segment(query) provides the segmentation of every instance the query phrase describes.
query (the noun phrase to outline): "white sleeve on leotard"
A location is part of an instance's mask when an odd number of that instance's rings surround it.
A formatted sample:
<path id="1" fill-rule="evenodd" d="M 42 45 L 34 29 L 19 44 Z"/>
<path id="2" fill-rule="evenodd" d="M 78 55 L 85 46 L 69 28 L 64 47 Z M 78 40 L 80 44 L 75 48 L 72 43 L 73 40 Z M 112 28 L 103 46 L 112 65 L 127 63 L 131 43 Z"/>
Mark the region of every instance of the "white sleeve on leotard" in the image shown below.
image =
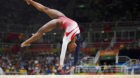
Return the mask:
<path id="1" fill-rule="evenodd" d="M 64 60 L 67 49 L 68 43 L 71 41 L 65 36 L 64 36 L 62 45 L 60 58 L 60 65 L 64 65 Z"/>
<path id="2" fill-rule="evenodd" d="M 64 64 L 64 60 L 67 49 L 68 44 L 71 40 L 71 38 L 73 35 L 73 34 L 81 32 L 79 30 L 79 28 L 77 28 L 73 30 L 68 36 L 64 35 L 63 40 L 61 51 L 60 60 L 60 65 L 63 65 Z"/>

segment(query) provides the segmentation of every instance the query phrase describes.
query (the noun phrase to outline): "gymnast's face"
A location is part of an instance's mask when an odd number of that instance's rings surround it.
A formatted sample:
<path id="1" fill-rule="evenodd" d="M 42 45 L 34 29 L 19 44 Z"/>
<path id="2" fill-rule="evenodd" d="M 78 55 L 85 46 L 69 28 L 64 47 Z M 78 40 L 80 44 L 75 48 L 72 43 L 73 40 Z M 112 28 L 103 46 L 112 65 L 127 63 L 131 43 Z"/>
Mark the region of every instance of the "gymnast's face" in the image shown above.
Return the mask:
<path id="1" fill-rule="evenodd" d="M 70 52 L 75 51 L 75 50 L 77 46 L 78 45 L 74 42 L 70 42 L 68 45 L 68 51 Z"/>

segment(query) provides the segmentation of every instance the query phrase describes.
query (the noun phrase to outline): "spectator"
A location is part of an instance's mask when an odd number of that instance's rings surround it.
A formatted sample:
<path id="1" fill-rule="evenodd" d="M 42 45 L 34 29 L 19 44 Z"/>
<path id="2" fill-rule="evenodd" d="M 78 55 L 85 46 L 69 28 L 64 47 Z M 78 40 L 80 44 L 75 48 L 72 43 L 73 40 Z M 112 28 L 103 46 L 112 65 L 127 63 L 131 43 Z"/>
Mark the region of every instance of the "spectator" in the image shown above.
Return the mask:
<path id="1" fill-rule="evenodd" d="M 103 69 L 104 73 L 108 73 L 108 65 L 107 67 L 106 62 L 104 62 L 104 64 Z"/>
<path id="2" fill-rule="evenodd" d="M 46 72 L 47 74 L 51 74 L 51 71 L 49 67 L 47 69 L 46 67 Z"/>
<path id="3" fill-rule="evenodd" d="M 22 75 L 26 75 L 27 74 L 27 70 L 23 67 L 22 66 L 20 70 L 19 70 L 21 74 Z"/>
<path id="4" fill-rule="evenodd" d="M 28 68 L 28 72 L 26 73 L 31 74 L 32 70 L 33 71 L 30 65 Z"/>

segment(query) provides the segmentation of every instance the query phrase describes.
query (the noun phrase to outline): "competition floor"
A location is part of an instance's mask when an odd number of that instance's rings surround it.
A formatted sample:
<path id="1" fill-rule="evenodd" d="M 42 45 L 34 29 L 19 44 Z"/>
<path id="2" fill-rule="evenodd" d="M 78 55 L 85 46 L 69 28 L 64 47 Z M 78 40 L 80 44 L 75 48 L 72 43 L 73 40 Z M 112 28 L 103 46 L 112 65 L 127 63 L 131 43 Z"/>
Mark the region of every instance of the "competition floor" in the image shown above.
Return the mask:
<path id="1" fill-rule="evenodd" d="M 15 75 L 11 76 L 13 75 L 2 76 L 1 74 L 0 78 L 140 78 L 140 75 L 16 75 L 14 76 Z"/>

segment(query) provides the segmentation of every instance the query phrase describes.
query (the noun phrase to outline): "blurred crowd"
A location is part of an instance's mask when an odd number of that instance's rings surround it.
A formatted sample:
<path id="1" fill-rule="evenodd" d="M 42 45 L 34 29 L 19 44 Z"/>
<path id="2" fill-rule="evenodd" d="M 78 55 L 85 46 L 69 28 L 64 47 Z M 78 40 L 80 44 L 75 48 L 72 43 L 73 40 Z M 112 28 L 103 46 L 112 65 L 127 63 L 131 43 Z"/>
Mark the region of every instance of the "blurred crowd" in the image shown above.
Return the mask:
<path id="1" fill-rule="evenodd" d="M 72 62 L 72 59 L 71 54 L 69 54 L 65 57 L 67 57 L 65 60 L 65 67 L 63 67 L 63 70 L 58 72 L 57 69 L 59 65 L 59 53 L 54 53 L 50 54 L 44 53 L 29 53 L 15 52 L 17 53 L 10 52 L 12 53 L 6 52 L 1 52 L 0 55 L 0 66 L 3 70 L 5 73 L 6 74 L 11 74 L 9 75 L 14 74 L 15 76 L 15 74 L 19 75 L 17 74 L 27 75 L 25 74 L 32 75 L 41 75 L 52 74 L 50 75 L 57 74 L 68 74 L 64 72 L 67 72 L 65 71 L 69 69 Z"/>
<path id="2" fill-rule="evenodd" d="M 61 0 L 42 0 L 37 2 L 41 3 L 46 6 L 60 10 L 66 14 L 66 15 L 72 17 L 70 18 L 74 18 L 77 21 L 84 22 L 101 21 L 111 21 L 124 20 L 128 20 L 132 21 L 135 20 L 139 20 L 140 18 L 139 7 L 140 5 L 138 4 L 139 0 L 134 0 L 136 1 L 130 0 L 110 0 L 106 1 L 98 0 L 75 0 L 71 0 L 67 1 L 63 0 L 59 1 Z M 45 23 L 45 20 L 49 19 L 46 15 L 37 11 L 34 8 L 27 6 L 24 0 L 21 1 L 15 0 L 8 2 L 3 0 L 2 2 L 1 0 L 1 14 L 0 12 L 1 18 L 0 16 L 1 23 L 12 23 L 28 25 L 29 24 L 37 24 Z M 33 16 L 34 18 L 34 19 L 32 18 Z M 45 15 L 46 17 L 43 16 Z M 10 5 L 10 9 L 9 7 Z M 8 21 L 7 19 L 8 17 Z M 59 4 L 56 4 L 57 3 Z M 68 11 L 69 10 L 71 11 Z M 20 17 L 22 18 L 19 18 Z"/>
<path id="3" fill-rule="evenodd" d="M 119 21 L 139 21 L 140 19 L 140 14 L 139 7 L 140 5 L 138 4 L 139 0 L 108 0 L 106 1 L 100 0 L 52 0 L 40 0 L 38 2 L 51 8 L 54 8 L 63 12 L 63 13 L 77 21 L 78 23 L 82 23 L 86 22 L 87 23 L 107 21 L 108 22 Z M 0 43 L 5 43 L 3 42 L 12 43 L 20 43 L 24 41 L 24 40 L 30 36 L 41 26 L 48 21 L 49 21 L 49 17 L 46 15 L 37 11 L 32 7 L 27 5 L 24 1 L 25 0 L 10 0 L 12 1 L 1 0 L 0 2 L 1 6 L 0 19 L 0 24 L 1 28 L 0 29 Z M 18 49 L 21 49 L 17 47 L 10 47 L 9 51 L 4 51 L 5 47 L 7 48 L 8 45 L 0 45 L 0 65 L 6 74 L 27 74 L 31 75 L 38 74 L 64 74 L 67 69 L 69 69 L 72 63 L 72 59 L 73 59 L 72 55 L 69 53 L 65 55 L 67 55 L 66 57 L 64 70 L 63 70 L 59 72 L 58 73 L 57 68 L 59 65 L 59 58 L 60 52 L 53 53 L 47 54 L 46 52 L 42 53 L 25 53 Z M 61 35 L 59 35 L 61 31 L 57 31 L 52 35 L 51 31 L 51 34 L 43 36 L 41 41 L 44 43 L 47 40 L 51 40 L 53 41 L 49 41 L 52 45 L 54 41 L 54 43 L 58 43 L 61 39 Z M 89 54 L 88 51 L 93 54 L 94 57 L 96 53 L 98 48 L 102 49 L 100 48 L 105 45 L 101 43 L 101 44 L 97 43 L 97 47 L 95 47 L 96 43 L 95 44 L 93 49 L 93 44 L 89 45 L 86 42 L 87 40 L 85 39 L 85 43 L 84 41 L 83 43 L 83 47 L 86 53 Z M 117 48 L 126 49 L 137 48 L 138 44 L 138 42 L 140 46 L 140 41 L 132 41 L 128 44 L 124 44 L 120 43 L 116 44 Z M 83 31 L 90 32 L 91 27 L 90 29 L 87 25 L 83 25 Z M 81 36 L 88 39 L 87 33 L 85 33 Z M 19 34 L 9 33 L 7 32 L 15 32 Z M 105 43 L 108 40 L 103 38 Z M 90 25 L 93 27 L 96 25 Z M 129 22 L 128 25 L 132 24 Z M 96 26 L 96 27 L 101 25 L 100 24 Z M 112 30 L 112 28 L 110 29 L 111 28 L 108 29 Z M 60 43 L 59 46 L 61 46 Z M 132 25 L 133 27 L 133 22 Z M 57 38 L 59 39 L 54 39 Z M 105 46 L 106 48 L 106 43 Z M 13 52 L 8 52 L 11 51 Z"/>

